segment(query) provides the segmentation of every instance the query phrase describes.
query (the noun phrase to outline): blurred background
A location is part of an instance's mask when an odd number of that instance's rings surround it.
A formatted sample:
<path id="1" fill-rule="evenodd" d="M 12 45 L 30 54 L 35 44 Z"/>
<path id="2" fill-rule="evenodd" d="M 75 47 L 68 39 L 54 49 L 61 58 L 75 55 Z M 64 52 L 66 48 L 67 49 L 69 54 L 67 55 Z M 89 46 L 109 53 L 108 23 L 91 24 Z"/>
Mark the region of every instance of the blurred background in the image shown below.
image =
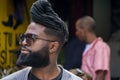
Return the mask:
<path id="1" fill-rule="evenodd" d="M 101 36 L 104 40 L 105 41 L 110 45 L 111 49 L 111 60 L 110 64 L 111 70 L 111 79 L 114 80 L 120 80 L 120 0 L 49 0 L 51 3 L 53 8 L 58 15 L 65 21 L 69 28 L 70 36 L 69 35 L 69 40 L 75 37 L 75 23 L 77 19 L 83 16 L 88 15 L 94 17 L 95 20 L 97 24 L 97 26 L 96 30 L 97 36 Z M 17 69 L 15 66 L 16 59 L 19 54 L 19 48 L 18 41 L 19 35 L 25 31 L 27 27 L 30 22 L 30 16 L 29 11 L 30 13 L 30 8 L 32 4 L 35 0 L 0 0 L 0 77 L 6 76 L 7 75 L 17 70 Z M 64 53 L 65 55 L 64 48 L 61 52 L 60 57 L 59 55 L 58 63 L 63 65 L 64 63 Z"/>

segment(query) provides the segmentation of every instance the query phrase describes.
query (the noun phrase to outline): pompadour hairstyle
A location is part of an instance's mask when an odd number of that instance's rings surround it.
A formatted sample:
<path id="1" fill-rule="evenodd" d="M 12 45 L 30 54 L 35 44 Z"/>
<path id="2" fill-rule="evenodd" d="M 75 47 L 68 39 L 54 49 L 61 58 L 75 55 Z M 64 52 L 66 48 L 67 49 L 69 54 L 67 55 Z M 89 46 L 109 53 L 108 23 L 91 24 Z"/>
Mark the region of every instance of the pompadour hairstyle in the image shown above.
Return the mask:
<path id="1" fill-rule="evenodd" d="M 60 39 L 64 42 L 66 42 L 68 39 L 68 33 L 69 35 L 68 31 L 68 27 L 67 26 L 61 18 L 56 14 L 52 8 L 50 3 L 46 0 L 38 0 L 34 3 L 33 4 L 30 11 L 31 12 L 31 16 L 32 22 L 33 22 L 43 25 L 47 28 L 56 32 L 60 32 L 59 33 L 58 35 L 64 35 L 60 37 L 60 36 L 57 36 L 59 39 L 59 37 L 62 38 L 63 36 L 63 39 Z M 57 33 L 52 34 L 54 35 L 55 37 L 56 35 L 53 34 L 56 34 Z"/>

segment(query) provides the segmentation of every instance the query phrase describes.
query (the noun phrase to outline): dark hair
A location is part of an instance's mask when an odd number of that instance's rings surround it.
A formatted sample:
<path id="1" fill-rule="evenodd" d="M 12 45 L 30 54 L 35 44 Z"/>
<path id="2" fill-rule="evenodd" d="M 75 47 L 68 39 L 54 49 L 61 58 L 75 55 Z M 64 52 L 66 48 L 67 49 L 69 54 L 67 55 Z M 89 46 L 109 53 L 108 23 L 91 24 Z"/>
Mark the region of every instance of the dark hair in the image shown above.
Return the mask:
<path id="1" fill-rule="evenodd" d="M 57 37 L 59 39 L 60 39 L 61 42 L 66 42 L 68 38 L 68 29 L 66 25 L 63 20 L 61 20 L 59 16 L 56 14 L 52 8 L 50 3 L 46 0 L 39 0 L 34 3 L 33 4 L 31 8 L 31 17 L 33 22 L 40 24 L 45 26 L 46 28 L 45 32 L 49 35 L 51 35 Z"/>
<path id="2" fill-rule="evenodd" d="M 61 42 L 59 43 L 64 43 L 64 34 L 62 32 L 55 30 L 47 28 L 46 28 L 44 32 L 48 35 L 52 37 L 52 35 L 55 40 Z"/>
<path id="3" fill-rule="evenodd" d="M 79 19 L 78 19 L 80 27 L 81 28 L 87 28 L 90 32 L 94 32 L 95 34 L 96 25 L 95 21 L 92 17 L 88 16 L 84 16 L 82 17 Z"/>

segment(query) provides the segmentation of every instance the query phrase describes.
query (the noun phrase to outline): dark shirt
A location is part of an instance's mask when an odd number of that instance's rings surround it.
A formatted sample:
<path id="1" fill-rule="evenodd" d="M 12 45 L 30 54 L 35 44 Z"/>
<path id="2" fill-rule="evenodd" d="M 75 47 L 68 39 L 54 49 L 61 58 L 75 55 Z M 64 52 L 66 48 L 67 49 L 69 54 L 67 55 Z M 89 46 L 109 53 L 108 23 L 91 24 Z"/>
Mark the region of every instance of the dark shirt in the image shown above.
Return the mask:
<path id="1" fill-rule="evenodd" d="M 30 72 L 28 76 L 28 80 L 41 80 L 43 79 L 39 79 L 34 75 Z M 51 80 L 61 80 L 63 71 L 60 67 L 61 71 L 60 74 L 55 78 Z"/>
<path id="2" fill-rule="evenodd" d="M 68 41 L 68 42 L 64 48 L 65 55 L 65 59 L 64 68 L 68 70 L 76 68 L 81 68 L 82 60 L 82 54 L 85 48 L 85 43 L 80 41 L 80 40 L 76 38 L 72 38 L 72 39 Z"/>

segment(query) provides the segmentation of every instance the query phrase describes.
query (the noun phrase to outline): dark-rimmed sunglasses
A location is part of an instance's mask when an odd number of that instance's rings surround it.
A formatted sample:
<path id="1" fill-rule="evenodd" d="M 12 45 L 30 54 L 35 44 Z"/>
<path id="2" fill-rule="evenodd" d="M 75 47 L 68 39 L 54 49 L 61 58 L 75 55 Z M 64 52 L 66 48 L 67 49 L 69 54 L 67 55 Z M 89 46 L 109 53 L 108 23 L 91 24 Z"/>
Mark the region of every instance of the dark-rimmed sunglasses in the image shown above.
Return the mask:
<path id="1" fill-rule="evenodd" d="M 50 40 L 41 38 L 34 34 L 21 34 L 19 38 L 19 44 L 22 45 L 22 43 L 25 39 L 26 41 L 26 43 L 30 45 L 36 40 L 38 39 L 46 41 L 54 42 L 56 40 Z"/>

